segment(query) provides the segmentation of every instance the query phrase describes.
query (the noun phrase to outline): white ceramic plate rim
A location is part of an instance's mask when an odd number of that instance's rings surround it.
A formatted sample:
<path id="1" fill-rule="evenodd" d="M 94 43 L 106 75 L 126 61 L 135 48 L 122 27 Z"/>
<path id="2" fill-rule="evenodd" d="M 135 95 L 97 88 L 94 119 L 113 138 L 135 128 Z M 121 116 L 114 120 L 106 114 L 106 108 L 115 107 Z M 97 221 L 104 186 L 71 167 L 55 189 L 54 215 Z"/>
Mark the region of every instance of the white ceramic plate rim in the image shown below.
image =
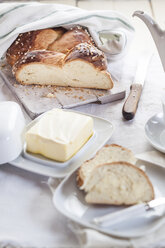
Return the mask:
<path id="1" fill-rule="evenodd" d="M 80 166 L 79 156 L 76 158 L 77 162 L 73 162 L 74 166 L 74 170 L 73 171 L 73 167 L 69 172 L 68 166 L 63 167 L 59 168 L 59 166 L 49 167 L 49 164 L 43 163 L 42 164 L 38 162 L 38 163 L 34 160 L 27 159 L 22 153 L 16 160 L 10 162 L 10 164 L 23 169 L 39 174 L 47 176 L 57 177 L 58 178 L 62 178 L 66 176 L 71 173 L 75 170 Z M 110 139 L 113 133 L 114 129 L 114 125 L 109 121 L 100 117 L 99 117 L 81 112 L 72 110 L 63 110 L 66 111 L 75 112 L 80 114 L 85 115 L 92 117 L 95 121 L 100 120 L 109 125 L 110 130 L 104 138 L 101 143 L 98 144 L 95 142 L 97 144 L 94 153 L 92 150 L 90 153 L 90 157 L 94 156 L 97 151 Z M 26 130 L 36 123 L 36 121 L 40 119 L 45 113 L 44 113 L 38 117 L 34 120 L 30 122 L 27 126 L 25 130 Z M 81 148 L 77 154 L 90 142 L 95 135 L 94 134 L 85 145 Z M 83 151 L 83 157 L 87 153 L 87 149 Z M 95 131 L 96 135 L 96 141 L 97 139 L 97 130 Z M 88 150 L 93 148 L 92 147 L 92 143 L 90 147 Z M 59 172 L 58 172 L 56 167 L 58 167 Z M 70 162 L 74 157 L 69 160 Z M 86 160 L 86 159 L 87 158 L 83 159 Z M 80 158 L 82 157 L 81 155 Z M 82 160 L 81 163 L 83 162 Z"/>
<path id="2" fill-rule="evenodd" d="M 132 238 L 141 237 L 142 235 L 136 233 L 127 235 L 119 231 L 116 232 L 112 230 L 109 231 L 103 230 L 98 226 L 91 223 L 85 221 L 73 215 L 70 215 L 69 212 L 66 211 L 64 212 L 61 207 L 59 202 L 58 197 L 61 194 L 59 193 L 63 187 L 64 184 L 68 181 L 70 177 L 72 177 L 75 172 L 74 172 L 68 176 L 59 184 L 54 193 L 53 198 L 53 203 L 56 209 L 63 215 L 64 215 L 70 219 L 81 225 L 82 225 L 87 228 L 91 228 L 98 231 L 106 234 L 111 235 L 115 237 L 126 238 Z M 146 231 L 145 231 L 144 235 L 148 235 L 148 234 L 152 233 L 162 226 L 165 222 L 165 216 L 162 216 L 161 219 L 159 219 L 158 223 L 157 223 Z M 162 167 L 158 165 L 158 168 L 159 166 L 162 170 Z M 150 164 L 152 163 L 147 163 Z"/>
<path id="3" fill-rule="evenodd" d="M 145 127 L 145 135 L 147 139 L 154 148 L 164 153 L 165 153 L 165 147 L 160 146 L 157 142 L 155 142 L 150 138 L 148 134 L 147 127 L 149 123 L 150 122 L 152 122 L 150 121 L 159 115 L 160 115 L 161 113 L 163 118 L 163 113 L 161 112 L 159 113 L 158 113 L 154 115 L 146 122 Z"/>

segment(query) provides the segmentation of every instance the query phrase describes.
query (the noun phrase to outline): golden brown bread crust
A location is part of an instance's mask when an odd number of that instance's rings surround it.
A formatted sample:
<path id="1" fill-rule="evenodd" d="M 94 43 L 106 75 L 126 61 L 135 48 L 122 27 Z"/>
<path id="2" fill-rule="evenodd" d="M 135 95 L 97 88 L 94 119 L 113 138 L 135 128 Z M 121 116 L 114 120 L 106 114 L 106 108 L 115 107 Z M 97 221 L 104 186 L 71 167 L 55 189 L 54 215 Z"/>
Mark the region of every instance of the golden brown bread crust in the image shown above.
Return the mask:
<path id="1" fill-rule="evenodd" d="M 86 43 L 83 43 L 78 45 L 74 48 L 66 55 L 65 54 L 53 51 L 43 50 L 39 50 L 29 51 L 24 54 L 13 66 L 13 70 L 12 68 L 13 73 L 16 77 L 17 81 L 19 81 L 17 77 L 17 75 L 19 71 L 24 65 L 35 62 L 36 63 L 43 63 L 49 65 L 53 65 L 61 67 L 66 63 L 70 63 L 68 62 L 73 60 L 80 59 L 81 59 L 92 64 L 94 67 L 101 71 L 106 69 L 107 68 L 106 64 L 106 60 L 103 53 L 95 47 Z M 24 81 L 20 83 L 24 84 Z"/>
<path id="2" fill-rule="evenodd" d="M 18 59 L 19 59 L 28 51 L 36 50 L 47 49 L 50 44 L 54 42 L 54 40 L 55 40 L 62 36 L 62 34 L 66 31 L 62 28 L 57 28 L 55 29 L 47 29 L 32 31 L 24 33 L 21 33 L 8 49 L 6 55 L 7 62 L 12 66 L 15 64 Z"/>
<path id="3" fill-rule="evenodd" d="M 65 53 L 65 54 L 70 50 L 77 45 L 81 43 L 85 43 L 86 42 L 90 44 L 94 44 L 92 39 L 87 31 L 82 28 L 78 26 L 79 27 L 72 28 L 74 29 L 69 30 L 64 34 L 57 40 L 52 43 L 48 48 L 48 50 L 50 50 L 58 52 Z"/>
<path id="4" fill-rule="evenodd" d="M 115 147 L 119 147 L 121 150 L 131 152 L 131 153 L 133 152 L 129 149 L 121 146 L 117 144 L 107 144 L 103 146 L 106 147 L 110 147 L 108 146 Z"/>
<path id="5" fill-rule="evenodd" d="M 78 169 L 76 173 L 77 174 L 76 179 L 78 187 L 81 187 L 83 185 L 84 181 L 84 177 L 82 169 L 84 162 L 83 163 Z M 126 148 L 116 144 L 107 144 L 104 146 L 102 147 L 118 147 L 123 150 L 130 152 L 132 152 L 132 151 Z M 95 156 L 90 159 L 85 161 L 86 162 L 88 162 L 94 159 L 100 151 L 101 149 L 95 154 Z"/>
<path id="6" fill-rule="evenodd" d="M 106 70 L 107 68 L 107 61 L 103 52 L 98 49 L 94 46 L 90 44 L 86 43 L 81 43 L 72 48 L 68 53 L 65 58 L 65 63 L 69 62 L 70 61 L 78 59 L 82 59 L 90 63 L 91 63 L 100 70 Z"/>
<path id="7" fill-rule="evenodd" d="M 13 74 L 16 76 L 16 81 L 17 79 L 17 72 L 25 65 L 33 62 L 38 63 L 43 63 L 49 65 L 53 65 L 57 66 L 62 67 L 63 63 L 63 60 L 65 56 L 64 54 L 51 51 L 43 50 L 33 50 L 35 51 L 28 52 L 23 55 L 22 58 L 15 63 L 12 69 Z M 22 82 L 21 82 L 21 84 L 26 84 Z"/>

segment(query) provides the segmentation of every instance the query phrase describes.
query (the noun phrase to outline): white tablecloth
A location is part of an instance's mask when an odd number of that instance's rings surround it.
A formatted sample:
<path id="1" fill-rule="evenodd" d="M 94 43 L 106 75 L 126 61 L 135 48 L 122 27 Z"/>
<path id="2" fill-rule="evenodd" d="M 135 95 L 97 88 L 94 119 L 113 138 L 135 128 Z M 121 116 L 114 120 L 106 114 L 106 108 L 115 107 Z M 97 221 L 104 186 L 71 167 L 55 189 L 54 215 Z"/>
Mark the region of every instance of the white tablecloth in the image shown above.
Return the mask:
<path id="1" fill-rule="evenodd" d="M 84 247 L 90 247 L 96 236 L 94 231 L 90 231 L 86 234 L 79 228 L 80 235 L 75 235 L 73 231 L 74 227 L 67 219 L 57 212 L 52 203 L 52 195 L 47 183 L 48 178 L 25 171 L 6 164 L 0 166 L 0 248 L 7 244 L 11 244 L 15 247 L 45 247 L 49 248 L 56 247 L 82 247 L 82 234 L 87 236 L 84 237 L 84 242 L 88 242 L 89 246 L 83 246 Z M 134 120 L 129 122 L 123 120 L 121 112 L 124 100 L 111 103 L 106 105 L 92 104 L 75 108 L 78 110 L 105 118 L 111 121 L 115 127 L 114 133 L 109 143 L 116 143 L 127 147 L 133 150 L 133 152 L 138 153 L 153 149 L 147 141 L 144 132 L 144 126 L 147 120 L 154 114 L 162 111 L 160 96 L 162 89 L 165 85 L 164 73 L 157 54 L 153 58 L 148 69 L 147 78 L 138 109 Z M 155 233 L 148 241 L 149 246 L 145 246 L 140 240 L 119 240 L 123 247 L 165 247 L 165 240 L 157 238 L 158 237 Z M 125 59 L 126 63 L 123 69 L 124 71 L 121 83 L 126 86 L 128 92 L 129 86 L 133 79 L 135 68 L 135 61 L 133 56 Z M 113 239 L 112 243 L 107 246 L 106 237 L 101 234 L 97 235 L 98 245 L 93 247 L 120 247 L 114 244 L 119 244 L 118 240 Z M 13 100 L 12 96 L 0 78 L 0 100 Z"/>

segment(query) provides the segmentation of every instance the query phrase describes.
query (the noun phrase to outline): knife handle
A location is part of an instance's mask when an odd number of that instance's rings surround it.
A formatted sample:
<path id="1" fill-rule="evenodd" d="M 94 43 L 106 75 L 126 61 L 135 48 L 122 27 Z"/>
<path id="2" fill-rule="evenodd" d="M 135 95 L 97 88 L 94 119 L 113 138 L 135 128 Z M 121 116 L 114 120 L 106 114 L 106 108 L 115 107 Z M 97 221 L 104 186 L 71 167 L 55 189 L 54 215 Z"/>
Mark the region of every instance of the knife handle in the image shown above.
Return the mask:
<path id="1" fill-rule="evenodd" d="M 138 105 L 139 100 L 141 95 L 142 89 L 142 85 L 140 84 L 132 84 L 130 88 L 130 93 L 124 104 L 122 111 L 123 116 L 126 120 L 130 120 L 134 118 Z"/>
<path id="2" fill-rule="evenodd" d="M 100 225 L 105 227 L 108 226 L 110 227 L 111 226 L 122 223 L 125 221 L 130 221 L 134 216 L 139 217 L 143 215 L 147 210 L 146 204 L 144 203 L 140 204 L 139 204 L 128 207 L 121 210 L 98 217 L 96 217 L 91 221 L 96 225 Z"/>

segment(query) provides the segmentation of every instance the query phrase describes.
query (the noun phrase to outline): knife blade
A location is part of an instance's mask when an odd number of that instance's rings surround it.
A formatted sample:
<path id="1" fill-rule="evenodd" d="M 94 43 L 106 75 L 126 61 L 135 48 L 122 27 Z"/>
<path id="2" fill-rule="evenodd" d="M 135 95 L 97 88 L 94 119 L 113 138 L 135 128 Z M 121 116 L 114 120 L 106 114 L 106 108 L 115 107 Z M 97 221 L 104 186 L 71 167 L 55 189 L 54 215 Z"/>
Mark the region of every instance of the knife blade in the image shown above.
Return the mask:
<path id="1" fill-rule="evenodd" d="M 139 216 L 146 213 L 148 211 L 153 210 L 157 207 L 163 205 L 165 205 L 165 197 L 160 197 L 158 198 L 153 200 L 147 203 L 144 203 L 132 206 L 118 211 L 114 213 L 107 214 L 102 216 L 93 218 L 92 223 L 97 225 L 106 226 L 111 226 L 115 224 L 123 222 L 127 220 L 131 217 L 135 216 Z"/>
<path id="2" fill-rule="evenodd" d="M 136 71 L 133 84 L 131 84 L 130 88 L 130 92 L 128 97 L 125 102 L 123 106 L 122 112 L 124 119 L 129 120 L 133 119 L 135 115 L 138 105 L 141 95 L 144 84 L 148 66 L 151 58 L 152 57 L 152 53 L 149 51 L 143 51 L 140 55 L 139 59 L 138 60 Z"/>

